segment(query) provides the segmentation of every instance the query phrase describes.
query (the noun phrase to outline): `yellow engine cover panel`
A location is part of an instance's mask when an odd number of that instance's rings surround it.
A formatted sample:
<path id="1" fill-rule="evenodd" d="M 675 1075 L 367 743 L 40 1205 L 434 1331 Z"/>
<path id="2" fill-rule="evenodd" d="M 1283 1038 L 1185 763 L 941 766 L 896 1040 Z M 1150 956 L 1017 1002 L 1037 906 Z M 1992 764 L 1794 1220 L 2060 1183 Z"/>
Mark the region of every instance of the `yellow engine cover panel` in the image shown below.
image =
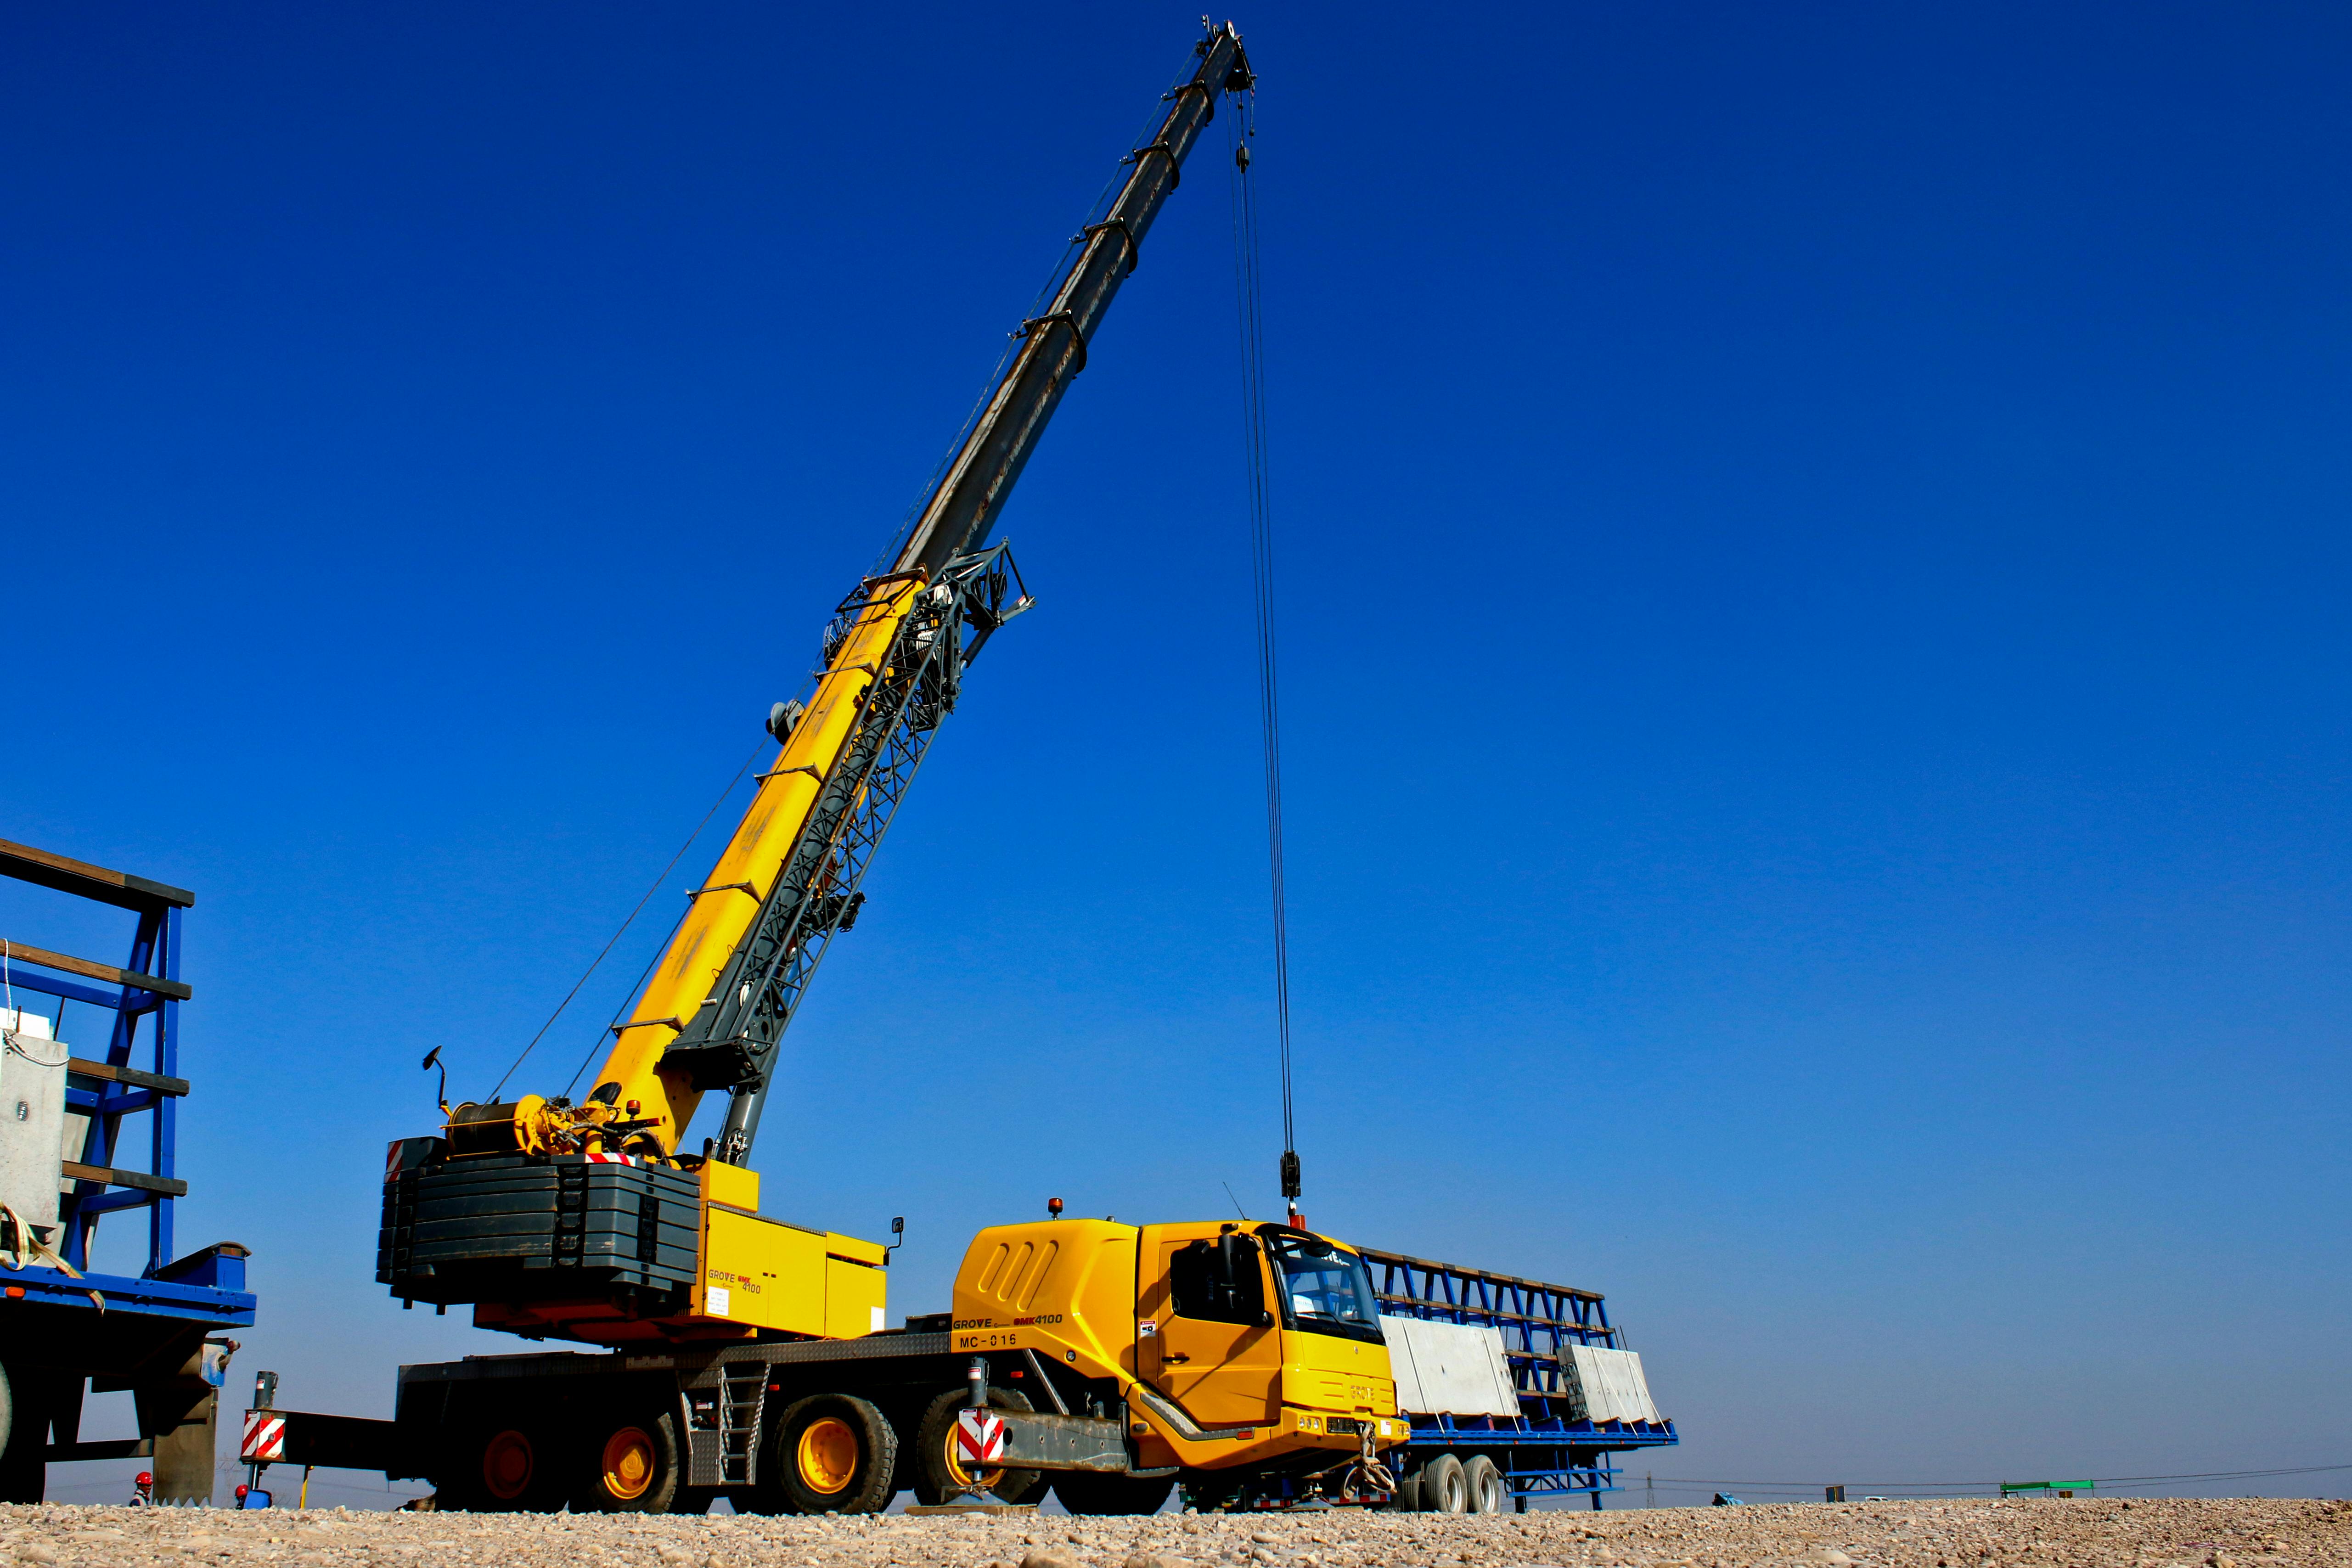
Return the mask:
<path id="1" fill-rule="evenodd" d="M 877 1260 L 868 1261 L 856 1254 L 864 1250 L 880 1251 L 878 1247 L 834 1235 L 827 1235 L 828 1251 L 825 1260 L 824 1333 L 829 1337 L 852 1338 L 877 1332 L 887 1326 L 887 1273 Z"/>
<path id="2" fill-rule="evenodd" d="M 885 1326 L 887 1280 L 881 1246 L 840 1234 L 819 1232 L 705 1202 L 702 1275 L 692 1310 L 697 1315 L 751 1328 L 834 1338 L 859 1337 Z M 756 1180 L 749 1189 L 736 1183 L 733 1191 L 756 1199 Z"/>
<path id="3" fill-rule="evenodd" d="M 708 1159 L 699 1170 L 700 1197 L 707 1203 L 715 1203 L 756 1213 L 759 1207 L 760 1177 L 758 1172 Z"/>
<path id="4" fill-rule="evenodd" d="M 694 1307 L 698 1314 L 758 1328 L 815 1335 L 827 1333 L 825 1308 L 828 1260 L 824 1234 L 706 1204 L 704 1265 Z"/>
<path id="5" fill-rule="evenodd" d="M 1103 1220 L 1070 1219 L 986 1228 L 974 1236 L 957 1276 L 952 1295 L 953 1347 L 958 1353 L 1033 1347 L 1096 1377 L 1133 1372 L 1137 1228 Z"/>

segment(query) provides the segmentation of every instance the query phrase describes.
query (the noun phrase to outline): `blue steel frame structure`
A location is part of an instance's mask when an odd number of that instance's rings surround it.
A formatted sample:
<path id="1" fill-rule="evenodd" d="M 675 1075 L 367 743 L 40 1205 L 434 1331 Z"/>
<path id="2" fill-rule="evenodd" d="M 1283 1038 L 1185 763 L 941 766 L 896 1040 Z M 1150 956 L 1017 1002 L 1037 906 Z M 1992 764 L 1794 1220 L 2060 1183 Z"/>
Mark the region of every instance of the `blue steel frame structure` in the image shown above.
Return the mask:
<path id="1" fill-rule="evenodd" d="M 177 1102 L 191 1087 L 179 1074 L 179 1005 L 194 994 L 181 977 L 184 915 L 194 896 L 184 890 L 0 840 L 0 874 L 123 909 L 136 921 L 127 962 L 119 967 L 9 941 L 0 955 L 0 977 L 21 1011 L 33 993 L 103 1010 L 109 1021 L 103 1055 L 68 1058 L 65 1096 L 68 1110 L 87 1118 L 79 1160 L 60 1160 L 59 1224 L 50 1246 L 66 1269 L 0 1251 L 0 1362 L 10 1381 L 16 1425 L 54 1426 L 57 1441 L 43 1451 L 18 1435 L 1 1468 L 0 1490 L 40 1492 L 37 1461 L 153 1455 L 190 1498 L 209 1490 L 211 1458 L 177 1437 L 170 1458 L 155 1444 L 188 1424 L 194 1367 L 208 1334 L 254 1322 L 256 1298 L 245 1291 L 246 1248 L 225 1242 L 174 1258 L 173 1202 L 188 1189 L 176 1174 Z M 78 1432 L 84 1379 L 98 1390 L 129 1388 L 140 1396 L 142 1437 L 134 1441 L 80 1444 Z M 146 1209 L 146 1260 L 136 1276 L 95 1272 L 89 1268 L 95 1228 L 105 1214 Z M 118 1167 L 130 1117 L 146 1116 L 145 1169 Z"/>
<path id="2" fill-rule="evenodd" d="M 61 1257 L 77 1270 L 88 1269 L 89 1242 L 100 1217 L 109 1212 L 143 1207 L 149 1211 L 149 1255 L 142 1277 L 154 1277 L 173 1260 L 173 1199 L 187 1189 L 173 1174 L 176 1159 L 176 1101 L 187 1089 L 178 1075 L 179 1003 L 193 993 L 179 978 L 184 912 L 194 901 L 189 892 L 0 841 L 0 873 L 126 908 L 137 918 L 128 959 L 119 969 L 13 944 L 1 957 L 8 990 L 27 990 L 109 1010 L 112 1015 L 104 1058 L 75 1061 L 68 1070 L 68 1108 L 89 1118 L 82 1155 L 72 1191 L 60 1196 Z M 113 1162 L 125 1116 L 150 1114 L 148 1171 L 117 1171 Z M 131 1063 L 142 1019 L 149 1020 L 150 1067 Z M 100 977 L 116 981 L 111 990 L 83 982 Z M 103 1076 L 81 1069 L 101 1067 Z"/>
<path id="3" fill-rule="evenodd" d="M 1517 1509 L 1524 1511 L 1528 1498 L 1585 1495 L 1598 1511 L 1602 1492 L 1616 1490 L 1617 1468 L 1605 1462 L 1608 1454 L 1679 1443 L 1673 1421 L 1593 1421 L 1575 1416 L 1565 1350 L 1577 1345 L 1624 1349 L 1622 1332 L 1610 1322 L 1604 1297 L 1597 1293 L 1368 1249 L 1361 1254 L 1379 1277 L 1378 1300 L 1383 1314 L 1492 1327 L 1500 1333 L 1521 1411 L 1517 1416 L 1411 1416 L 1412 1434 L 1401 1461 L 1413 1468 L 1438 1452 L 1484 1453 L 1496 1461 Z"/>

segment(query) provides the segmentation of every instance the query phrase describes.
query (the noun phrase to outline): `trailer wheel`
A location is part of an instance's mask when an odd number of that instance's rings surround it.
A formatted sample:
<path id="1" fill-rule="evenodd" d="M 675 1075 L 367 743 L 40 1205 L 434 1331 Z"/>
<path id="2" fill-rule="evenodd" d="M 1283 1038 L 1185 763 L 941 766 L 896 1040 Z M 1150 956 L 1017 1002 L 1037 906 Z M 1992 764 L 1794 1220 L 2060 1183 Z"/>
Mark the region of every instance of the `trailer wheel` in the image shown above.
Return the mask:
<path id="1" fill-rule="evenodd" d="M 669 1511 L 677 1494 L 680 1466 L 674 1416 L 666 1411 L 592 1425 L 584 1454 L 587 1469 L 575 1503 L 580 1511 L 664 1513 Z"/>
<path id="2" fill-rule="evenodd" d="M 971 1476 L 957 1456 L 957 1413 L 968 1401 L 968 1391 L 959 1388 L 942 1393 L 932 1401 L 916 1427 L 911 1483 L 919 1502 L 928 1507 L 950 1502 L 961 1495 Z M 1004 1502 L 1016 1504 L 1028 1501 L 1045 1483 L 1041 1472 L 1033 1469 L 1013 1469 L 1001 1466 L 982 1470 L 982 1487 Z M 986 1396 L 992 1408 L 1026 1413 L 1034 1409 L 1031 1402 L 1019 1391 L 991 1386 Z"/>
<path id="3" fill-rule="evenodd" d="M 1497 1514 L 1506 1511 L 1507 1488 L 1500 1470 L 1492 1458 L 1485 1455 L 1475 1455 L 1463 1466 L 1467 1512 L 1477 1514 Z"/>
<path id="4" fill-rule="evenodd" d="M 764 1491 L 779 1491 L 791 1509 L 801 1513 L 878 1513 L 890 1501 L 897 1458 L 897 1436 L 877 1406 L 855 1396 L 835 1394 L 807 1396 L 790 1405 L 775 1421 L 760 1469 Z"/>
<path id="5" fill-rule="evenodd" d="M 1155 1513 L 1164 1504 L 1174 1485 L 1174 1477 L 1140 1478 L 1129 1475 L 1069 1470 L 1055 1473 L 1053 1484 L 1054 1494 L 1073 1516 L 1142 1515 Z"/>
<path id="6" fill-rule="evenodd" d="M 1467 1489 L 1463 1464 L 1451 1453 L 1439 1453 L 1424 1463 L 1420 1471 L 1420 1511 L 1459 1515 L 1466 1511 Z"/>
<path id="7" fill-rule="evenodd" d="M 1422 1498 L 1421 1469 L 1417 1467 L 1400 1476 L 1389 1507 L 1391 1511 L 1421 1511 L 1423 1507 Z"/>

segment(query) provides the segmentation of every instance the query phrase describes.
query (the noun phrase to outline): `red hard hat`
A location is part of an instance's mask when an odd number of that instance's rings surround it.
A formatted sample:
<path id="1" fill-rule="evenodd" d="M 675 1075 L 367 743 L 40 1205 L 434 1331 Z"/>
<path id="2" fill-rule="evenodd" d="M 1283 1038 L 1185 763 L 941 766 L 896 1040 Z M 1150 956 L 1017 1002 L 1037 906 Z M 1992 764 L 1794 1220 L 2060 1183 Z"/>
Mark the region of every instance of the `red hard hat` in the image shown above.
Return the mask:
<path id="1" fill-rule="evenodd" d="M 242 1500 L 249 1495 L 249 1489 L 247 1485 L 240 1483 L 236 1489 L 235 1494 L 238 1500 Z"/>
<path id="2" fill-rule="evenodd" d="M 142 1488 L 152 1485 L 152 1476 L 151 1472 L 142 1471 L 136 1476 L 136 1484 Z"/>

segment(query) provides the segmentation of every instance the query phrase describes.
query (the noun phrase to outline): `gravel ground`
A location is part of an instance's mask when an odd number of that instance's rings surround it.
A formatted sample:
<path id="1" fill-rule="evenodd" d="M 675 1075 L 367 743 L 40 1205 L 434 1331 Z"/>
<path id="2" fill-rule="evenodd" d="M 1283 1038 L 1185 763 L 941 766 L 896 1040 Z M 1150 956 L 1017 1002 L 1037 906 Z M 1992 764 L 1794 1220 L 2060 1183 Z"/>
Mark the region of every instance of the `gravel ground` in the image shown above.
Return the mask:
<path id="1" fill-rule="evenodd" d="M 151 1509 L 54 1504 L 0 1506 L 0 1563 L 47 1568 L 196 1568 L 196 1563 L 282 1563 L 289 1568 L 539 1568 L 583 1563 L 590 1568 L 1464 1568 L 1472 1564 L 1664 1568 L 2264 1568 L 2275 1564 L 2352 1564 L 2352 1503 L 2294 1500 L 1990 1500 L 1536 1513 L 1471 1518 L 1340 1511 L 1286 1517 L 1155 1516 L 1097 1521 L 1040 1516 L 811 1518 L 602 1516 Z"/>

